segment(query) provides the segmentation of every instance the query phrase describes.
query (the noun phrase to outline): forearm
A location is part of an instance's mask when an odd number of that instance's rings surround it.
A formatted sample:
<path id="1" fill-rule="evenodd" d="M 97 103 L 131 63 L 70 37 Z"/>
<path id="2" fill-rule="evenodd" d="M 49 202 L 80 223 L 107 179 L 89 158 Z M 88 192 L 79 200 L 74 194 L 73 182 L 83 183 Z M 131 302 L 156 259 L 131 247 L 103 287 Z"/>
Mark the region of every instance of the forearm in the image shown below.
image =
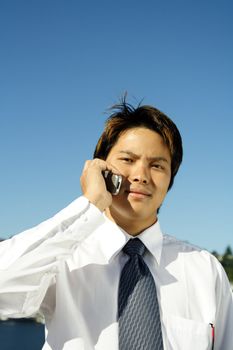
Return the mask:
<path id="1" fill-rule="evenodd" d="M 51 282 L 56 275 L 59 265 L 59 261 L 66 259 L 71 256 L 73 251 L 81 241 L 87 237 L 94 229 L 104 221 L 103 217 L 101 213 L 97 208 L 90 204 L 86 198 L 82 196 L 52 218 L 35 227 L 20 234 L 7 241 L 0 243 L 0 315 L 9 316 L 23 316 L 31 314 L 37 311 Z"/>

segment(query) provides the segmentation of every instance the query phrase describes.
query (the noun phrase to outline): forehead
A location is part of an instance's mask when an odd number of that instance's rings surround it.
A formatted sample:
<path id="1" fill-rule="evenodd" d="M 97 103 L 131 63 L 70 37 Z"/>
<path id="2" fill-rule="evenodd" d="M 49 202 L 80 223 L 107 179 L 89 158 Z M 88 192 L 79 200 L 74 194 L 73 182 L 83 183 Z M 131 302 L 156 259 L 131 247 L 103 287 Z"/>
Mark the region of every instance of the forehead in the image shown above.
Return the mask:
<path id="1" fill-rule="evenodd" d="M 170 153 L 168 147 L 164 141 L 161 135 L 155 131 L 144 127 L 137 127 L 135 128 L 127 129 L 120 135 L 117 141 L 110 151 L 110 153 L 114 152 L 131 151 L 137 154 L 144 153 L 148 154 L 148 156 L 156 156 L 162 153 L 164 155 L 170 156 Z"/>

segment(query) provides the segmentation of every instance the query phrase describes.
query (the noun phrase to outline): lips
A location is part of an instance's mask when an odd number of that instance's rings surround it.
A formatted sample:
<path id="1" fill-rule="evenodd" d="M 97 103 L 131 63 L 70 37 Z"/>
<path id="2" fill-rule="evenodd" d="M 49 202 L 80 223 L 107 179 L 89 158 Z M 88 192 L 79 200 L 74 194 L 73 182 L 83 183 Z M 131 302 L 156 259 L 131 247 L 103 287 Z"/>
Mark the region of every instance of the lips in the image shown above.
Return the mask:
<path id="1" fill-rule="evenodd" d="M 131 194 L 137 196 L 137 195 L 140 196 L 149 196 L 147 197 L 151 196 L 151 193 L 143 189 L 131 188 L 130 189 L 125 191 L 129 194 Z"/>

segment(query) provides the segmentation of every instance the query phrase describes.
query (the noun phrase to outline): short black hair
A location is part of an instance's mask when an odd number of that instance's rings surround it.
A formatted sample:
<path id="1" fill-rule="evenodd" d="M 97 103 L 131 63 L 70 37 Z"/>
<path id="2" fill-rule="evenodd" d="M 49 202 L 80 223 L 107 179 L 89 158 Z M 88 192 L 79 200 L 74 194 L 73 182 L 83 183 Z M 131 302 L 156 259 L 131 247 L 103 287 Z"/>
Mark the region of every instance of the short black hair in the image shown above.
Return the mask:
<path id="1" fill-rule="evenodd" d="M 117 141 L 123 132 L 129 129 L 139 127 L 144 127 L 154 131 L 161 135 L 170 152 L 171 158 L 171 178 L 168 190 L 173 186 L 174 178 L 177 173 L 183 157 L 182 139 L 179 130 L 173 121 L 166 115 L 155 107 L 148 105 L 138 105 L 136 108 L 127 102 L 125 96 L 120 102 L 120 103 L 111 107 L 112 112 L 106 121 L 104 130 L 97 143 L 94 153 L 94 158 L 106 159 L 110 151 Z"/>

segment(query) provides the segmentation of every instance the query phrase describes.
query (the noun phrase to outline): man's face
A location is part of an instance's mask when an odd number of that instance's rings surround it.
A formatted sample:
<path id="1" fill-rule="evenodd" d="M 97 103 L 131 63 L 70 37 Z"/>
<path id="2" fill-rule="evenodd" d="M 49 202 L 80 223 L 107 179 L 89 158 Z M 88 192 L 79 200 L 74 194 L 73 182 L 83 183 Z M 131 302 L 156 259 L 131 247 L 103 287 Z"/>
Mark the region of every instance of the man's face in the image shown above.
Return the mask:
<path id="1" fill-rule="evenodd" d="M 107 216 L 114 220 L 117 224 L 132 234 L 136 234 L 137 229 L 142 230 L 152 225 L 156 220 L 157 209 L 160 207 L 167 192 L 171 176 L 171 156 L 168 148 L 159 134 L 149 129 L 142 127 L 139 127 L 127 130 L 121 135 L 116 143 L 112 148 L 106 159 L 107 163 L 111 164 L 124 178 L 123 184 L 120 192 L 117 196 L 113 196 L 112 205 L 106 211 Z"/>

